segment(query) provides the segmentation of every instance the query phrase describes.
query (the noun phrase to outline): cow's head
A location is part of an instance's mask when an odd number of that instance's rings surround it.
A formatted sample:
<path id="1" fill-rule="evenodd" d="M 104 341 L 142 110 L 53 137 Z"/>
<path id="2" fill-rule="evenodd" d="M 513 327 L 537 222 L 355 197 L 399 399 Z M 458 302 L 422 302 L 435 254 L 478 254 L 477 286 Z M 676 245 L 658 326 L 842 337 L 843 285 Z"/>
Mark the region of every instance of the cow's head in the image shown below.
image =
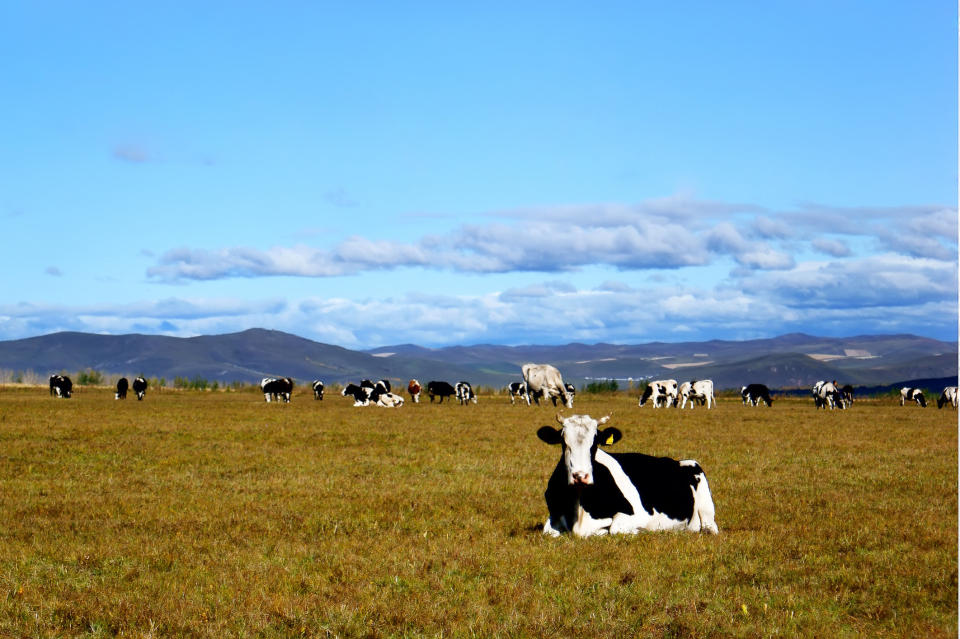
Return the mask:
<path id="1" fill-rule="evenodd" d="M 537 435 L 543 441 L 552 445 L 561 444 L 564 464 L 567 470 L 568 484 L 578 486 L 593 485 L 593 460 L 598 446 L 613 444 L 621 439 L 622 433 L 614 427 L 598 430 L 598 426 L 603 425 L 610 419 L 609 415 L 596 420 L 587 415 L 574 415 L 566 418 L 558 414 L 556 418 L 561 425 L 560 430 L 546 425 L 538 430 Z"/>

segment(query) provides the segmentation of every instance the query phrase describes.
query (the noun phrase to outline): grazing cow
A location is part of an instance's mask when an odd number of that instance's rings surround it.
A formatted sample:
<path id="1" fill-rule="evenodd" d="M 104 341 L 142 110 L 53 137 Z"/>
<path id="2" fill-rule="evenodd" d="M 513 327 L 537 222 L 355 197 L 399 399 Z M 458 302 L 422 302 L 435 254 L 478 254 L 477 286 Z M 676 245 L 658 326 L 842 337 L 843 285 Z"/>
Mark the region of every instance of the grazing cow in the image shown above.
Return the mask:
<path id="1" fill-rule="evenodd" d="M 923 393 L 921 389 L 917 388 L 904 387 L 901 389 L 900 406 L 904 405 L 907 401 L 914 401 L 921 407 L 926 407 L 926 401 Z"/>
<path id="2" fill-rule="evenodd" d="M 638 404 L 639 408 L 643 406 L 649 401 L 652 401 L 652 406 L 657 408 L 662 407 L 677 406 L 678 388 L 677 380 L 672 379 L 662 380 L 651 381 L 647 386 L 640 398 Z"/>
<path id="3" fill-rule="evenodd" d="M 324 383 L 320 380 L 315 380 L 312 384 L 313 393 L 314 393 L 315 400 L 322 400 L 324 391 Z"/>
<path id="4" fill-rule="evenodd" d="M 816 382 L 812 390 L 816 408 L 832 409 L 837 408 L 843 409 L 846 408 L 842 393 L 833 382 L 821 381 Z"/>
<path id="5" fill-rule="evenodd" d="M 714 385 L 712 380 L 695 380 L 682 384 L 679 389 L 680 407 L 685 409 L 688 399 L 692 410 L 695 406 L 695 401 L 706 405 L 706 409 L 710 409 L 715 402 L 714 393 Z"/>
<path id="6" fill-rule="evenodd" d="M 133 381 L 132 385 L 132 389 L 137 396 L 138 401 L 143 401 L 148 385 L 146 379 L 141 376 L 137 376 Z"/>
<path id="7" fill-rule="evenodd" d="M 597 447 L 610 445 L 622 438 L 621 432 L 615 428 L 597 429 L 609 420 L 609 416 L 596 420 L 587 415 L 575 415 L 565 418 L 557 415 L 561 430 L 545 425 L 536 434 L 545 443 L 562 446 L 561 458 L 549 480 L 545 495 L 549 515 L 542 532 L 555 536 L 568 531 L 580 537 L 595 535 L 683 529 L 694 532 L 706 531 L 715 534 L 719 532 L 715 519 L 715 509 L 706 477 L 698 462 L 651 456 L 639 453 L 607 453 Z"/>
<path id="8" fill-rule="evenodd" d="M 62 375 L 52 375 L 49 379 L 50 394 L 60 398 L 70 398 L 72 394 L 72 382 L 68 376 Z"/>
<path id="9" fill-rule="evenodd" d="M 840 390 L 842 398 L 846 407 L 852 406 L 854 399 L 854 395 L 855 391 L 854 387 L 850 384 L 845 384 Z"/>
<path id="10" fill-rule="evenodd" d="M 958 387 L 954 386 L 950 386 L 944 388 L 940 396 L 937 401 L 938 409 L 940 409 L 946 404 L 950 404 L 955 410 L 958 406 Z"/>
<path id="11" fill-rule="evenodd" d="M 293 387 L 293 380 L 288 377 L 284 378 L 263 378 L 261 381 L 261 389 L 264 394 L 266 402 L 271 402 L 271 400 L 282 401 L 289 404 Z"/>
<path id="12" fill-rule="evenodd" d="M 763 384 L 755 383 L 742 387 L 741 392 L 743 404 L 749 404 L 753 406 L 758 406 L 761 402 L 765 403 L 768 407 L 772 406 L 772 400 L 769 388 Z"/>
<path id="13" fill-rule="evenodd" d="M 463 381 L 456 383 L 455 390 L 457 399 L 461 405 L 465 405 L 472 401 L 475 404 L 479 403 L 470 383 Z"/>
<path id="14" fill-rule="evenodd" d="M 419 403 L 419 399 L 422 389 L 421 385 L 417 379 L 411 379 L 408 383 L 407 389 L 409 394 L 411 398 L 414 403 Z"/>
<path id="15" fill-rule="evenodd" d="M 513 382 L 508 385 L 507 390 L 510 397 L 511 405 L 515 404 L 516 399 L 525 397 L 527 392 L 525 384 L 522 382 Z"/>
<path id="16" fill-rule="evenodd" d="M 341 395 L 345 397 L 349 396 L 354 398 L 354 406 L 368 406 L 370 393 L 369 395 L 367 388 L 352 383 L 348 383 L 341 392 Z"/>
<path id="17" fill-rule="evenodd" d="M 443 402 L 444 398 L 457 395 L 454 387 L 445 381 L 430 381 L 427 385 L 427 392 L 431 403 L 433 403 L 435 397 L 439 397 L 439 403 Z"/>
<path id="18" fill-rule="evenodd" d="M 121 377 L 118 381 L 116 387 L 115 399 L 126 399 L 126 397 L 129 385 L 127 378 Z"/>
<path id="19" fill-rule="evenodd" d="M 567 408 L 573 408 L 573 396 L 568 391 L 560 373 L 555 367 L 547 364 L 540 364 L 526 363 L 521 368 L 522 374 L 526 389 L 525 398 L 529 407 L 531 398 L 540 395 L 544 397 L 559 398 Z"/>

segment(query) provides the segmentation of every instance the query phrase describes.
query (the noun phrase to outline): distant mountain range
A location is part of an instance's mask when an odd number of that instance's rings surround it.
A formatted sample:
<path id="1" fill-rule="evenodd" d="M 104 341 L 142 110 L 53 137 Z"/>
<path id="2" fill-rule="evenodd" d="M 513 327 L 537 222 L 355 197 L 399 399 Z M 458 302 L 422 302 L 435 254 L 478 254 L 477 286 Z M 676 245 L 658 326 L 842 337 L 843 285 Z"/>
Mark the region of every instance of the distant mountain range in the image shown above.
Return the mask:
<path id="1" fill-rule="evenodd" d="M 520 366 L 527 361 L 557 365 L 566 380 L 580 386 L 593 380 L 616 379 L 625 387 L 627 380 L 674 378 L 679 380 L 712 378 L 718 388 L 738 388 L 746 383 L 761 382 L 773 388 L 809 387 L 819 379 L 836 380 L 860 386 L 879 386 L 912 379 L 956 378 L 958 370 L 958 344 L 910 335 L 873 335 L 842 338 L 817 337 L 796 333 L 768 339 L 623 345 L 574 343 L 560 346 L 511 346 L 483 345 L 428 348 L 406 344 L 356 352 L 274 330 L 252 329 L 237 333 L 186 338 L 134 334 L 118 336 L 65 332 L 18 340 L 0 341 L 0 370 L 32 371 L 39 375 L 94 369 L 109 375 L 138 375 L 168 379 L 202 377 L 211 381 L 257 381 L 265 376 L 292 376 L 299 384 L 319 378 L 329 383 L 385 378 L 404 383 L 409 379 L 458 381 L 467 380 L 476 385 L 501 386 L 520 379 Z"/>

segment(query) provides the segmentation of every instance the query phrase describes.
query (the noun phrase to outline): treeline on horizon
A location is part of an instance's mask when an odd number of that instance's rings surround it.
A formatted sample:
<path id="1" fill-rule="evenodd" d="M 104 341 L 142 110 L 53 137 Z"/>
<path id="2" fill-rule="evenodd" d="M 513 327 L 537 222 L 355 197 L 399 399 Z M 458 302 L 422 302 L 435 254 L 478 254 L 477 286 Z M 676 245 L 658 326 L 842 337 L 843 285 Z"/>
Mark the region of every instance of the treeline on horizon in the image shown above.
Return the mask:
<path id="1" fill-rule="evenodd" d="M 149 390 L 160 392 L 165 390 L 184 391 L 233 392 L 260 392 L 259 382 L 236 380 L 231 381 L 211 380 L 199 375 L 191 377 L 176 376 L 171 380 L 161 377 L 148 377 L 141 374 L 147 381 Z M 126 377 L 129 381 L 138 376 L 133 374 L 112 374 L 88 368 L 72 373 L 62 369 L 59 374 L 69 376 L 74 383 L 75 392 L 81 388 L 114 388 L 119 378 Z M 588 394 L 643 394 L 648 384 L 647 380 L 628 380 L 624 388 L 617 379 L 596 379 L 580 386 L 576 392 Z M 47 386 L 49 378 L 32 370 L 19 370 L 0 369 L 0 385 Z M 870 398 L 899 397 L 899 385 L 881 386 L 854 386 L 857 396 Z M 804 387 L 771 388 L 771 392 L 789 397 L 801 397 L 811 390 Z M 509 392 L 507 388 L 484 385 L 474 385 L 475 392 L 479 395 L 503 395 Z M 726 388 L 717 390 L 718 397 L 740 397 L 740 388 Z M 331 383 L 326 386 L 326 392 L 339 394 L 345 384 Z M 920 386 L 925 394 L 935 396 L 941 392 L 942 387 Z M 313 380 L 294 381 L 294 385 L 312 393 L 311 387 Z"/>

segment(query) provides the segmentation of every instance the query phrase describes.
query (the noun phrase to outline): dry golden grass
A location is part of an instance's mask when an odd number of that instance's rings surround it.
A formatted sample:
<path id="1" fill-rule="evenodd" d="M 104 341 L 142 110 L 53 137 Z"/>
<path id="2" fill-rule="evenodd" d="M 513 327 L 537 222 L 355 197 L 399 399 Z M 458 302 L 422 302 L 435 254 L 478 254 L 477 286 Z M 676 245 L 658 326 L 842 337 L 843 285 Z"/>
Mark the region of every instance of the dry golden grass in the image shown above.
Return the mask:
<path id="1" fill-rule="evenodd" d="M 957 628 L 957 412 L 860 401 L 848 412 L 816 412 L 809 401 L 778 401 L 773 408 L 746 408 L 728 398 L 714 411 L 640 410 L 626 395 L 578 396 L 575 412 L 598 415 L 611 411 L 626 437 L 613 449 L 698 459 L 708 474 L 717 507 L 720 536 L 664 533 L 612 538 L 546 538 L 538 532 L 546 513 L 542 492 L 560 452 L 535 438 L 536 427 L 553 421 L 554 409 L 511 406 L 506 398 L 481 397 L 479 405 L 405 405 L 402 409 L 356 408 L 339 395 L 316 402 L 300 387 L 290 405 L 265 404 L 256 393 L 169 392 L 117 403 L 109 389 L 84 391 L 71 400 L 52 400 L 45 389 L 0 388 L 0 636 L 29 637 L 287 637 L 291 636 L 746 637 L 956 637 Z"/>

